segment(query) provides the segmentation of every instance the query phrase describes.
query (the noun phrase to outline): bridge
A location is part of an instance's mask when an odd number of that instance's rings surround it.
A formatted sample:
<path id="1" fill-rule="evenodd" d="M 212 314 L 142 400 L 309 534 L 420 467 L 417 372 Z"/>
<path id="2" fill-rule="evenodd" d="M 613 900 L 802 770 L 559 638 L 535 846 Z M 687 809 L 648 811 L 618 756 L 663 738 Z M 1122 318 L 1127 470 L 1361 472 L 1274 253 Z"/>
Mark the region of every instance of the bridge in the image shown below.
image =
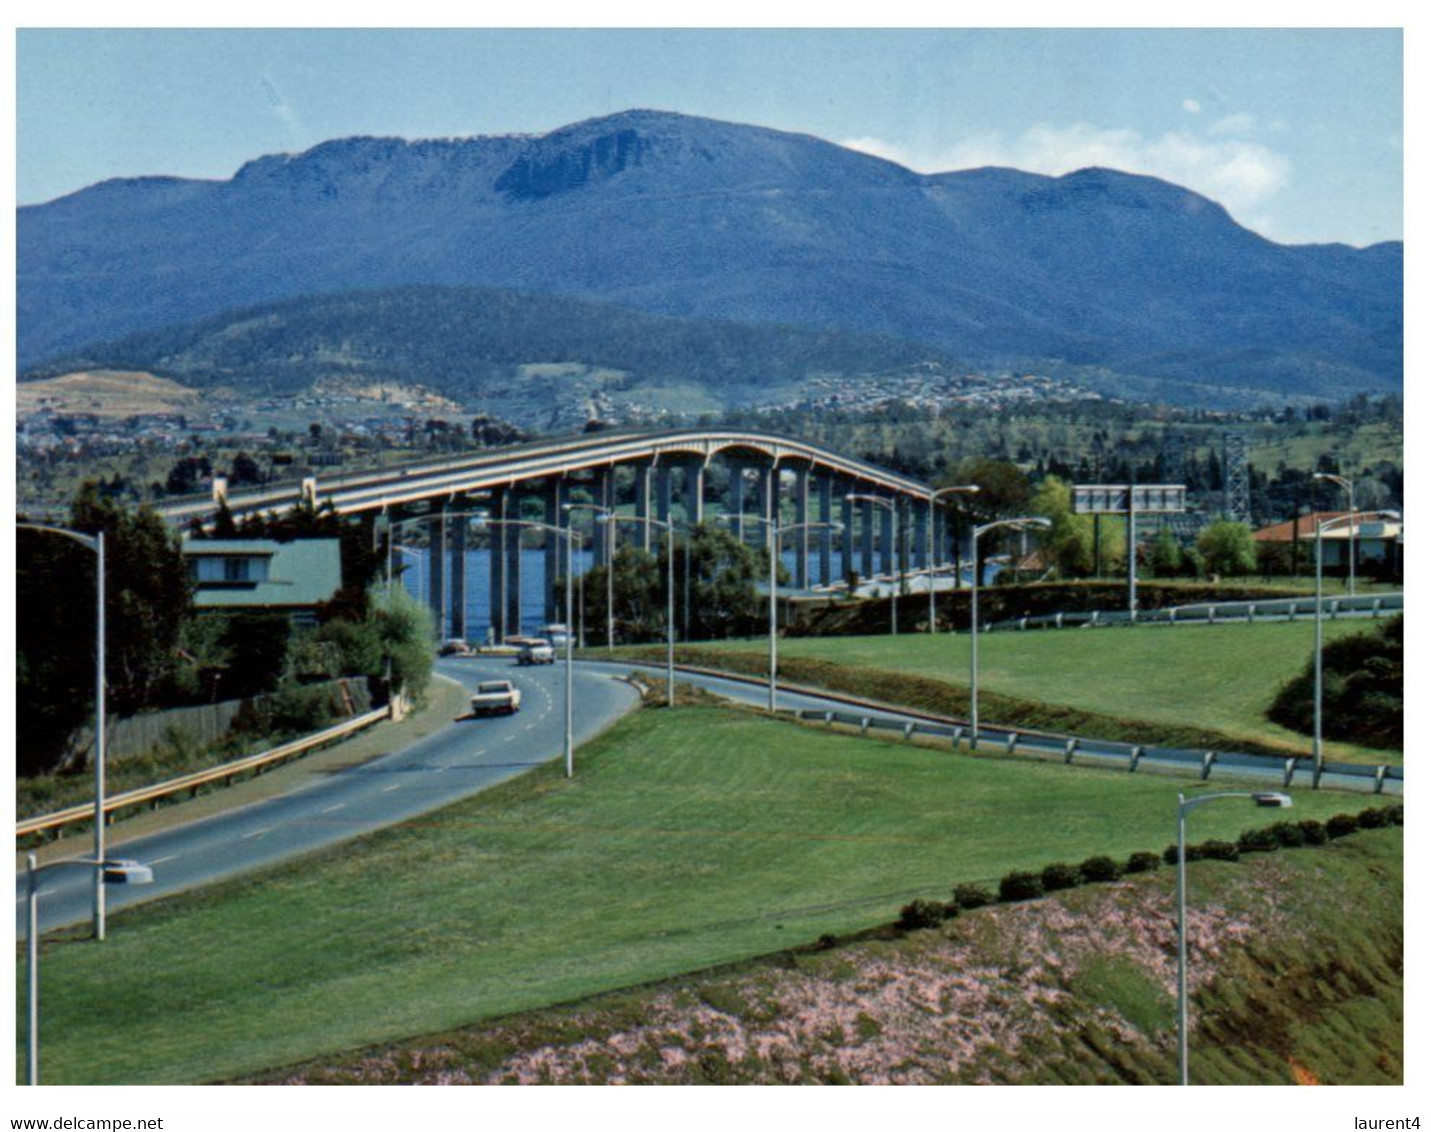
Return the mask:
<path id="1" fill-rule="evenodd" d="M 546 524 L 566 528 L 572 515 L 563 507 L 578 490 L 596 506 L 688 528 L 705 521 L 712 496 L 721 498 L 733 533 L 744 540 L 747 528 L 781 516 L 783 502 L 791 503 L 794 523 L 841 523 L 840 565 L 862 578 L 909 569 L 939 568 L 949 561 L 949 530 L 944 512 L 933 504 L 929 485 L 803 440 L 745 429 L 693 428 L 656 432 L 606 431 L 358 473 L 317 476 L 293 483 L 234 493 L 218 480 L 211 496 L 170 501 L 157 510 L 175 525 L 210 524 L 222 501 L 236 519 L 308 503 L 373 523 L 375 532 L 386 528 L 389 557 L 398 555 L 395 533 L 410 525 L 425 529 L 427 538 L 427 596 L 440 637 L 468 637 L 465 563 L 473 510 L 481 510 L 497 521 L 539 515 Z M 522 527 L 494 523 L 490 537 L 491 628 L 499 640 L 521 629 Z M 828 525 L 798 531 L 793 582 L 800 589 L 834 581 L 834 532 Z M 650 550 L 652 522 L 613 530 L 596 523 L 592 535 L 595 562 L 609 564 L 622 536 Z M 559 571 L 559 535 L 544 533 L 545 619 L 557 620 L 555 584 Z M 887 501 L 846 499 L 851 493 Z"/>

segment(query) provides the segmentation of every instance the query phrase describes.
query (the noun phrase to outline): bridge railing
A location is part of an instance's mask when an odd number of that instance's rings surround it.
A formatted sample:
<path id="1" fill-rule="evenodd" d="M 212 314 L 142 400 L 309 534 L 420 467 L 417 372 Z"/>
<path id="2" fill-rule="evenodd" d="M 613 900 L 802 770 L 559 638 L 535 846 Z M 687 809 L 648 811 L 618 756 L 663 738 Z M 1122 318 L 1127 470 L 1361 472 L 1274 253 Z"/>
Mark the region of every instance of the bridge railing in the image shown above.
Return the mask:
<path id="1" fill-rule="evenodd" d="M 262 752 L 163 782 L 114 795 L 105 800 L 104 813 L 107 822 L 117 812 L 144 805 L 156 804 L 163 799 L 187 792 L 193 797 L 201 788 L 218 783 L 228 784 L 240 775 L 251 773 L 257 774 L 288 760 L 349 736 L 391 716 L 393 708 L 390 704 L 352 718 L 330 728 Z M 94 819 L 95 809 L 92 802 L 17 822 L 16 837 L 53 833 L 67 826 Z"/>

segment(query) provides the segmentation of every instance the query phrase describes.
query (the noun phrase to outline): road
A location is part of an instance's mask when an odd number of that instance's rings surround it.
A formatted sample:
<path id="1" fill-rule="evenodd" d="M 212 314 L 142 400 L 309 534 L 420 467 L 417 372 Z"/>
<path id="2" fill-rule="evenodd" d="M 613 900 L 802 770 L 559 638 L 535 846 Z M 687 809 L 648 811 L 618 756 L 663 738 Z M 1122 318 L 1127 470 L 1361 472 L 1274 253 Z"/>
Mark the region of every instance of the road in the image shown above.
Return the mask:
<path id="1" fill-rule="evenodd" d="M 110 886 L 107 905 L 115 910 L 225 879 L 400 822 L 464 799 L 563 753 L 563 666 L 516 667 L 511 659 L 440 660 L 436 670 L 473 688 L 478 680 L 499 676 L 512 679 L 523 692 L 523 709 L 513 716 L 460 720 L 396 753 L 336 772 L 331 778 L 270 799 L 143 838 L 125 841 L 120 827 L 110 845 L 111 856 L 135 859 L 153 867 L 154 884 L 141 887 Z M 637 693 L 609 667 L 579 665 L 574 674 L 576 744 L 600 732 L 637 702 Z M 86 921 L 91 914 L 92 871 L 76 866 L 47 872 L 42 881 L 41 920 L 44 930 Z M 16 880 L 18 937 L 24 938 L 24 870 Z"/>
<path id="2" fill-rule="evenodd" d="M 111 887 L 108 906 L 117 909 L 232 877 L 361 835 L 465 799 L 541 763 L 561 757 L 563 665 L 519 669 L 508 659 L 441 660 L 437 670 L 471 688 L 481 679 L 501 676 L 513 679 L 523 691 L 524 708 L 517 716 L 459 721 L 392 755 L 336 772 L 331 779 L 286 794 L 147 837 L 112 842 L 112 856 L 136 859 L 153 867 L 155 884 L 137 888 Z M 636 692 L 617 677 L 637 668 L 663 676 L 662 666 L 631 663 L 578 662 L 573 675 L 576 697 L 576 743 L 590 739 L 636 703 Z M 90 871 L 79 866 L 46 875 L 40 911 L 44 930 L 82 922 L 90 917 Z M 764 707 L 767 695 L 765 684 L 682 670 L 678 679 L 740 702 Z M 1277 779 L 1276 765 L 1250 755 L 1220 754 L 1214 776 L 1219 783 L 1236 777 L 1249 784 Z M 843 698 L 781 690 L 779 708 L 815 712 L 856 710 Z M 1149 747 L 1143 755 L 1144 765 L 1195 771 L 1204 752 Z M 1077 762 L 1127 765 L 1128 745 L 1083 739 Z M 861 707 L 857 713 L 895 730 L 930 718 L 917 713 Z M 1363 791 L 1372 786 L 1368 778 L 1327 773 L 1324 785 Z M 1065 739 L 1024 735 L 1019 746 L 1061 752 Z M 16 880 L 17 934 L 23 939 L 23 871 Z M 1003 732 L 983 727 L 984 741 L 997 750 Z M 1386 792 L 1400 795 L 1402 782 L 1387 780 Z M 1309 776 L 1299 769 L 1298 783 Z"/>

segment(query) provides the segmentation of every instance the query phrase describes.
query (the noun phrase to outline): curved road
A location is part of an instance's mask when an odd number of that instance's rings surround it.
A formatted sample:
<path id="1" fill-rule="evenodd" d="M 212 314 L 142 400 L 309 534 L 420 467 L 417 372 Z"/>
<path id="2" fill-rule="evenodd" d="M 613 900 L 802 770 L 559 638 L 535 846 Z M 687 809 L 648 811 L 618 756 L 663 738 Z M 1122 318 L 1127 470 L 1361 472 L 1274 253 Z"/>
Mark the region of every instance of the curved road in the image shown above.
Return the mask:
<path id="1" fill-rule="evenodd" d="M 562 754 L 563 666 L 519 667 L 509 658 L 438 661 L 437 671 L 472 688 L 481 678 L 510 678 L 523 691 L 523 708 L 517 715 L 460 720 L 398 752 L 337 772 L 330 778 L 292 792 L 150 836 L 124 841 L 121 830 L 110 847 L 110 856 L 137 860 L 154 867 L 154 884 L 141 887 L 110 886 L 107 899 L 111 911 L 204 885 L 352 838 L 457 802 Z M 579 665 L 573 673 L 575 700 L 575 741 L 580 744 L 604 729 L 638 701 L 637 692 L 609 667 Z M 85 921 L 91 914 L 92 870 L 77 866 L 47 872 L 42 881 L 40 917 L 43 931 Z M 24 938 L 24 869 L 16 879 L 18 938 Z"/>
<path id="2" fill-rule="evenodd" d="M 439 661 L 437 670 L 471 688 L 481 679 L 500 676 L 512 679 L 523 691 L 524 709 L 515 716 L 458 721 L 396 753 L 338 772 L 325 781 L 154 835 L 112 844 L 112 856 L 136 859 L 154 867 L 155 884 L 138 888 L 110 887 L 109 908 L 117 909 L 231 877 L 415 817 L 468 797 L 561 755 L 563 667 L 520 668 L 507 658 Z M 578 662 L 574 670 L 576 743 L 590 739 L 637 703 L 636 691 L 619 678 L 634 669 L 664 675 L 663 666 L 625 662 Z M 91 870 L 76 867 L 50 873 L 43 880 L 41 914 L 44 931 L 85 921 L 90 915 Z M 767 694 L 765 684 L 682 670 L 678 679 L 740 702 L 764 706 Z M 851 705 L 843 699 L 781 688 L 778 701 L 781 710 L 850 711 Z M 1219 757 L 1216 776 L 1266 780 L 1276 772 L 1252 757 L 1229 754 Z M 1079 762 L 1127 763 L 1127 745 L 1090 741 L 1081 748 Z M 1202 752 L 1147 748 L 1146 763 L 1194 770 Z M 860 706 L 858 714 L 897 725 L 929 719 L 917 713 Z M 1367 791 L 1368 779 L 1327 772 L 1325 785 Z M 1061 750 L 1062 738 L 1026 736 L 1019 745 Z M 17 876 L 17 936 L 23 939 L 24 871 Z M 1388 793 L 1401 794 L 1401 782 L 1387 782 Z M 980 729 L 992 740 L 998 730 Z"/>

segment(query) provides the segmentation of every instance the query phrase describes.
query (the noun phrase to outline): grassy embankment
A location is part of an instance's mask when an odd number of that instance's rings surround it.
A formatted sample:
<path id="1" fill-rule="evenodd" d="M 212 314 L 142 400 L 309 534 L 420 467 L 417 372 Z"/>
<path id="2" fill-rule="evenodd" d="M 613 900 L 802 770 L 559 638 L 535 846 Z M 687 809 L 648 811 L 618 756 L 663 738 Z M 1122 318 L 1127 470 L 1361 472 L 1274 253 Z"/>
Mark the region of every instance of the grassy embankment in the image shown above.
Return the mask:
<path id="1" fill-rule="evenodd" d="M 268 1081 L 353 1084 L 542 1082 L 719 1083 L 1170 1083 L 1177 1079 L 1174 872 L 1163 871 L 1027 902 L 968 911 L 939 929 L 869 938 L 827 950 L 794 952 L 471 1027 L 329 1058 L 262 1077 Z M 1190 865 L 1190 1077 L 1194 1084 L 1394 1084 L 1403 1081 L 1403 881 L 1401 829 L 1359 832 L 1327 846 L 1244 857 L 1240 863 L 1203 862 Z"/>
<path id="2" fill-rule="evenodd" d="M 857 739 L 727 708 L 693 707 L 638 712 L 582 750 L 574 781 L 549 766 L 438 814 L 256 876 L 116 916 L 103 949 L 82 941 L 51 942 L 44 957 L 45 1079 L 51 1082 L 168 1082 L 224 1079 L 356 1046 L 440 1030 L 732 962 L 887 922 L 912 897 L 942 898 L 955 881 L 993 880 L 1010 869 L 1164 847 L 1173 837 L 1173 799 L 1188 781 L 999 758 L 973 758 L 881 739 Z M 1198 837 L 1228 837 L 1268 821 L 1270 812 L 1225 803 L 1198 814 Z M 1317 818 L 1363 806 L 1364 798 L 1298 791 L 1296 817 Z"/>
<path id="3" fill-rule="evenodd" d="M 1283 756 L 1309 754 L 1309 739 L 1273 723 L 1262 714 L 1280 686 L 1300 671 L 1310 653 L 1311 626 L 1300 623 L 1246 625 L 1124 628 L 988 633 L 980 641 L 981 723 L 1067 731 L 1100 738 L 1186 746 L 1260 751 Z M 960 717 L 968 710 L 969 636 L 903 634 L 882 636 L 784 639 L 780 646 L 781 672 L 785 679 Z M 765 640 L 720 641 L 678 649 L 678 659 L 763 676 L 768 670 Z M 1400 761 L 1400 753 L 1329 741 L 1324 745 L 1329 759 L 1373 764 Z M 1365 620 L 1325 623 L 1326 640 L 1367 629 Z M 664 649 L 617 649 L 619 655 L 665 661 Z"/>

